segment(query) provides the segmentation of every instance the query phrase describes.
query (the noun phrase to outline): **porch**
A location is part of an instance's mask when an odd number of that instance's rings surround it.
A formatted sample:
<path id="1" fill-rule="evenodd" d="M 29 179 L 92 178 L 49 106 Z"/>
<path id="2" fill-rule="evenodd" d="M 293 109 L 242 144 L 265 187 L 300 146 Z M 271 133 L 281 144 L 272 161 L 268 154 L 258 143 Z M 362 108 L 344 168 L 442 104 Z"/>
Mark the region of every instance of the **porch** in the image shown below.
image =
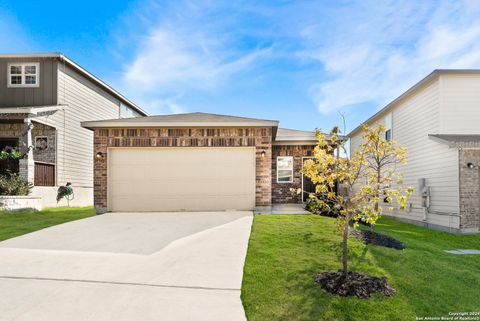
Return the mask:
<path id="1" fill-rule="evenodd" d="M 56 151 L 57 129 L 45 123 L 45 116 L 53 113 L 58 110 L 58 106 L 54 106 L 57 108 L 45 107 L 31 107 L 3 108 L 0 112 L 0 151 L 10 153 L 14 150 L 18 150 L 24 156 L 19 159 L 4 159 L 0 160 L 0 174 L 13 173 L 17 173 L 23 178 L 35 186 L 56 186 Z"/>

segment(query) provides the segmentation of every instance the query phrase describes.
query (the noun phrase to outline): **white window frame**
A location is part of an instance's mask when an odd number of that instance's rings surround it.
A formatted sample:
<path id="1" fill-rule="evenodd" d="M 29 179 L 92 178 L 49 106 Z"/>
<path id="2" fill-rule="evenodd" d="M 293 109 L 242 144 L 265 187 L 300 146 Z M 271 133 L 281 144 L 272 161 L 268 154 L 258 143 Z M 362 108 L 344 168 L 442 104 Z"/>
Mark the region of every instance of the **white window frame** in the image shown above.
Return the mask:
<path id="1" fill-rule="evenodd" d="M 276 169 L 277 179 L 277 183 L 283 184 L 284 183 L 293 183 L 294 173 L 294 161 L 293 156 L 277 156 L 276 161 Z M 288 181 L 279 181 L 279 171 L 278 164 L 279 158 L 289 158 L 292 160 L 291 163 L 292 164 L 291 169 L 291 179 Z"/>
<path id="2" fill-rule="evenodd" d="M 16 88 L 35 88 L 40 86 L 40 63 L 36 62 L 29 62 L 15 63 L 11 62 L 13 63 L 8 63 L 7 70 L 7 74 L 8 78 L 7 83 L 7 87 Z M 34 84 L 26 84 L 25 81 L 26 76 L 25 71 L 25 67 L 27 66 L 36 66 L 36 73 L 31 75 L 36 75 L 36 83 Z M 21 68 L 21 74 L 11 74 L 11 66 L 20 66 Z M 13 76 L 21 76 L 21 84 L 12 84 L 11 81 L 11 77 Z"/>
<path id="3" fill-rule="evenodd" d="M 392 113 L 388 113 L 385 117 L 384 121 L 385 123 L 386 130 L 385 131 L 385 138 L 387 138 L 387 132 L 390 131 L 390 136 L 388 140 L 392 140 L 393 138 L 393 129 L 392 131 L 393 123 L 393 117 Z M 388 125 L 390 126 L 387 126 Z"/>

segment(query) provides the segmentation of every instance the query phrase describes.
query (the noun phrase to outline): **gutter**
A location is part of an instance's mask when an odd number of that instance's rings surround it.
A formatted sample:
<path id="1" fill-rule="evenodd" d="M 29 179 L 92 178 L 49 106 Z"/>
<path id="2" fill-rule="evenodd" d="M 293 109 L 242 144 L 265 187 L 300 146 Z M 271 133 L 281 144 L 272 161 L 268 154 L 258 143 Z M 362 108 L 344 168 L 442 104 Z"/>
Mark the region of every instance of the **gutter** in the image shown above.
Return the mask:
<path id="1" fill-rule="evenodd" d="M 82 127 L 90 129 L 99 128 L 126 128 L 149 127 L 153 128 L 154 127 L 277 127 L 279 122 L 191 122 L 184 122 L 166 121 L 162 122 L 142 121 L 137 121 L 133 122 L 129 121 L 122 121 L 121 119 L 117 121 L 86 121 L 81 123 Z"/>

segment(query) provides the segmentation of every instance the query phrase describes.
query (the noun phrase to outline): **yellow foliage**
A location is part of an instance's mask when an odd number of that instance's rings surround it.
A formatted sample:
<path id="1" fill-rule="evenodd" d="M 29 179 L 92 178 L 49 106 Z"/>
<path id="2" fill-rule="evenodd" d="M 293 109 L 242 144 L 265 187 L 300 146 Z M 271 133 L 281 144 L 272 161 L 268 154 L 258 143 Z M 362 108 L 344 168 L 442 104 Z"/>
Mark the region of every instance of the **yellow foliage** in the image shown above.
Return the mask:
<path id="1" fill-rule="evenodd" d="M 364 141 L 357 150 L 352 151 L 349 158 L 339 156 L 337 151 L 344 151 L 344 154 L 348 154 L 344 139 L 340 139 L 338 128 L 333 129 L 328 135 L 319 130 L 316 131 L 317 145 L 314 149 L 313 158 L 304 162 L 303 172 L 316 186 L 316 197 L 320 195 L 333 202 L 339 209 L 342 217 L 348 214 L 354 222 L 361 220 L 374 225 L 382 213 L 381 202 L 386 201 L 393 207 L 405 210 L 408 198 L 413 192 L 413 187 L 403 188 L 403 178 L 400 172 L 399 168 L 407 163 L 407 149 L 394 141 L 385 139 L 386 127 L 381 123 L 371 127 L 362 125 L 362 136 Z M 341 195 L 334 192 L 338 185 L 347 193 Z M 340 218 L 339 224 L 343 224 Z"/>

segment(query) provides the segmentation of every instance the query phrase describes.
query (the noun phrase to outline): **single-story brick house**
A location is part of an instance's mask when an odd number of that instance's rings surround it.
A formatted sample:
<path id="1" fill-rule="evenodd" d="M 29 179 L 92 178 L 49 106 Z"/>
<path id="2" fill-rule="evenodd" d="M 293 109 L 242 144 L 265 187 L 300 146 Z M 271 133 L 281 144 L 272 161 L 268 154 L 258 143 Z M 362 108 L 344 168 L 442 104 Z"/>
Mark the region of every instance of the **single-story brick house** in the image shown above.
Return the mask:
<path id="1" fill-rule="evenodd" d="M 290 187 L 303 187 L 307 191 L 311 191 L 311 183 L 302 174 L 303 161 L 311 156 L 316 142 L 315 132 L 278 128 L 278 121 L 202 113 L 177 114 L 82 122 L 82 126 L 94 131 L 94 203 L 98 213 L 110 211 L 159 211 L 252 210 L 257 206 L 267 206 L 273 203 L 302 203 L 302 196 L 290 194 Z"/>

